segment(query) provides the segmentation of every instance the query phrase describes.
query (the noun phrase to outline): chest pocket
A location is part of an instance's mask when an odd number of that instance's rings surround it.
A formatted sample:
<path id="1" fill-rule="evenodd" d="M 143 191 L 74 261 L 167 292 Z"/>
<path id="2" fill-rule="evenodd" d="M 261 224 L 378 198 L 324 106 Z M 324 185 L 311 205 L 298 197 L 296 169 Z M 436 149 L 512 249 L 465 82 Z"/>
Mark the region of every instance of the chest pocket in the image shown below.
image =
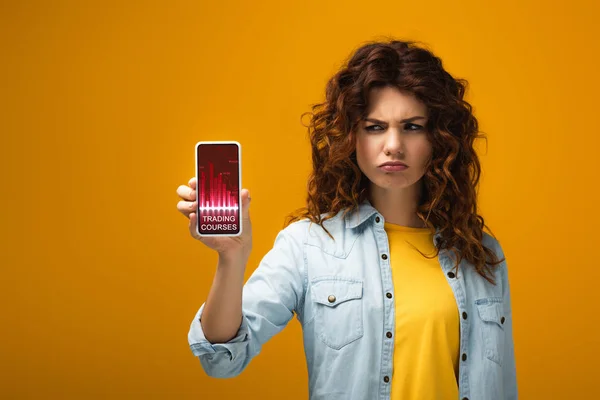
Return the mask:
<path id="1" fill-rule="evenodd" d="M 315 330 L 320 340 L 329 347 L 338 350 L 363 336 L 363 284 L 360 280 L 335 277 L 321 277 L 311 281 L 311 299 L 315 308 Z"/>
<path id="2" fill-rule="evenodd" d="M 480 319 L 482 320 L 482 331 L 484 347 L 484 352 L 486 357 L 502 366 L 503 359 L 505 336 L 504 325 L 505 321 L 503 303 L 502 298 L 493 297 L 476 300 L 476 305 Z"/>

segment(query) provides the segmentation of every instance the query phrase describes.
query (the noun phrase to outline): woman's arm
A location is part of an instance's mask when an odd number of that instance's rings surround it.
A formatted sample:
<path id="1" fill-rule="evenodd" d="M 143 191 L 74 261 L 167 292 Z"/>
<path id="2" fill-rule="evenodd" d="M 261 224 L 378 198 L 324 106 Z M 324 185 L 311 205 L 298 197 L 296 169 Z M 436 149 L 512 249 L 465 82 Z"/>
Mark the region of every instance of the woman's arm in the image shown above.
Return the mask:
<path id="1" fill-rule="evenodd" d="M 227 257 L 220 255 L 212 285 L 210 289 L 203 313 L 201 324 L 206 340 L 212 343 L 222 343 L 227 342 L 235 337 L 240 327 L 242 320 L 242 294 L 244 279 L 244 273 L 247 261 L 247 258 L 241 255 L 238 257 Z"/>
<path id="2" fill-rule="evenodd" d="M 192 322 L 188 336 L 191 351 L 199 358 L 203 368 L 208 375 L 223 378 L 232 377 L 240 374 L 268 340 L 283 329 L 292 318 L 294 311 L 300 309 L 304 299 L 304 264 L 300 234 L 302 227 L 292 224 L 278 234 L 273 247 L 263 258 L 256 269 L 242 288 L 241 299 L 232 292 L 238 289 L 243 276 L 235 273 L 233 269 L 215 273 L 215 281 L 218 286 L 209 296 L 207 303 L 203 304 Z M 207 325 L 204 319 L 208 309 L 212 314 Z M 214 337 L 226 339 L 231 336 L 231 340 L 213 341 Z M 204 330 L 205 323 L 211 333 L 207 336 Z"/>

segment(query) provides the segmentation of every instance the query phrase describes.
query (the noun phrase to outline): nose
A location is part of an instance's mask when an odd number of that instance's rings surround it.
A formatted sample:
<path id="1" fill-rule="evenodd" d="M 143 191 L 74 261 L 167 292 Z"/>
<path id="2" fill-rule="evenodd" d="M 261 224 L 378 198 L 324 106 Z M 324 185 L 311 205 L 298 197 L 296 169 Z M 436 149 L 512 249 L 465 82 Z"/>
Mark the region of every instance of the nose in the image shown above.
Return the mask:
<path id="1" fill-rule="evenodd" d="M 383 148 L 385 154 L 395 154 L 403 152 L 403 139 L 401 133 L 394 129 L 389 129 L 385 136 L 384 143 L 384 150 Z"/>

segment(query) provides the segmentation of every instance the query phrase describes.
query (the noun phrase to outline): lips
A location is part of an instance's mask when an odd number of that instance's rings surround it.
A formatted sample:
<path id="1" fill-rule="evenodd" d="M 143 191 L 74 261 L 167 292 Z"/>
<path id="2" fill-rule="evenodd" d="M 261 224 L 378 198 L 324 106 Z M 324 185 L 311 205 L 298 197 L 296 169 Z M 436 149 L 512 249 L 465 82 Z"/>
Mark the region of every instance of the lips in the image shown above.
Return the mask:
<path id="1" fill-rule="evenodd" d="M 409 167 L 407 165 L 401 162 L 398 162 L 395 161 L 391 162 L 387 162 L 380 165 L 380 167 L 389 166 L 405 167 Z"/>

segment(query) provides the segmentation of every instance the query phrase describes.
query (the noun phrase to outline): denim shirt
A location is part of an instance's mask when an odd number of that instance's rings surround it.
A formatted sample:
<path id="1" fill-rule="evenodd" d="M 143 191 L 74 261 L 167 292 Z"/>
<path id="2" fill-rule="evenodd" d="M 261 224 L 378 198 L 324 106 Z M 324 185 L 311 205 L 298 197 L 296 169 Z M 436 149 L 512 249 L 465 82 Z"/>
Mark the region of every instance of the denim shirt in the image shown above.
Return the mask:
<path id="1" fill-rule="evenodd" d="M 336 240 L 331 239 L 319 225 L 306 220 L 294 222 L 278 233 L 273 247 L 263 258 L 244 286 L 242 298 L 243 319 L 237 335 L 227 343 L 211 343 L 206 340 L 200 324 L 204 303 L 195 315 L 188 334 L 190 348 L 209 376 L 224 378 L 239 375 L 267 341 L 285 327 L 295 314 L 301 324 L 308 372 L 310 400 L 372 399 L 385 400 L 390 398 L 394 348 L 394 340 L 386 337 L 385 332 L 395 329 L 394 290 L 390 266 L 388 237 L 384 228 L 384 217 L 366 200 L 358 209 L 342 217 L 342 211 L 323 224 Z M 512 313 L 506 262 L 501 263 L 495 270 L 496 286 L 490 283 L 479 275 L 466 261 L 462 261 L 455 275 L 453 253 L 443 249 L 438 256 L 440 265 L 453 292 L 460 317 L 459 399 L 484 400 L 517 399 L 517 390 L 512 327 Z M 502 259 L 504 255 L 500 243 L 484 232 L 483 244 L 493 250 Z M 433 235 L 434 245 L 439 237 L 439 231 Z"/>

